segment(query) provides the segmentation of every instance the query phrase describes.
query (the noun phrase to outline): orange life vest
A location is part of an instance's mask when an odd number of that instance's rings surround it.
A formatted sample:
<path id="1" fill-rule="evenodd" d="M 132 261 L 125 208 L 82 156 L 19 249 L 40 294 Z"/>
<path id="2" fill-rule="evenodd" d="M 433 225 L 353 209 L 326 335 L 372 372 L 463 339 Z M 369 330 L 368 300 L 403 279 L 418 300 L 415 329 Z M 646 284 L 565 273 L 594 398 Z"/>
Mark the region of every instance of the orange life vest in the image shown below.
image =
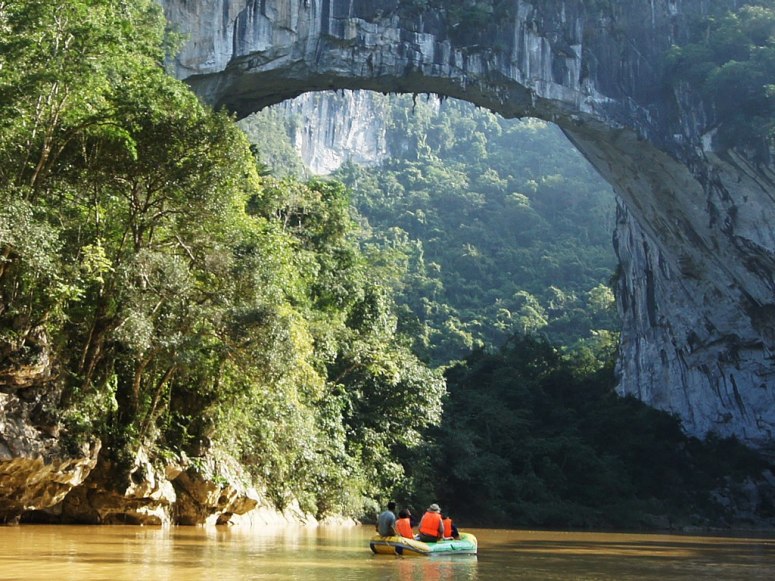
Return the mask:
<path id="1" fill-rule="evenodd" d="M 453 537 L 452 519 L 448 517 L 442 521 L 444 526 L 445 536 L 446 537 Z"/>
<path id="2" fill-rule="evenodd" d="M 413 538 L 413 533 L 410 518 L 399 518 L 396 522 L 396 529 L 399 535 L 403 537 L 409 538 Z"/>
<path id="3" fill-rule="evenodd" d="M 439 513 L 427 511 L 424 515 L 421 520 L 419 527 L 419 532 L 425 535 L 436 537 L 439 537 L 439 526 L 442 521 Z"/>

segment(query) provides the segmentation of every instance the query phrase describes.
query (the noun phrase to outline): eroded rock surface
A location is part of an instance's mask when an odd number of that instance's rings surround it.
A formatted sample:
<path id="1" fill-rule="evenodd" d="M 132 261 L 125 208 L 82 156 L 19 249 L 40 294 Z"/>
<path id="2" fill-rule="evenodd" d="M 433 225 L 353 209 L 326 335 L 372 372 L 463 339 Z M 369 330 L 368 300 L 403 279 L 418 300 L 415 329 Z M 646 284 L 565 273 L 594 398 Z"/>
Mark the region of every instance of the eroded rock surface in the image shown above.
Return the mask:
<path id="1" fill-rule="evenodd" d="M 180 460 L 160 459 L 151 460 L 142 448 L 128 469 L 116 465 L 103 456 L 86 479 L 62 498 L 54 499 L 45 507 L 41 502 L 37 510 L 24 510 L 18 518 L 23 522 L 42 522 L 64 524 L 102 524 L 187 525 L 227 524 L 234 517 L 245 515 L 259 507 L 268 508 L 255 489 L 246 485 L 241 469 L 237 463 L 228 458 L 215 459 L 211 456 L 193 459 L 184 458 Z"/>
<path id="2" fill-rule="evenodd" d="M 23 513 L 48 508 L 57 504 L 69 493 L 84 482 L 96 464 L 101 442 L 94 440 L 76 445 L 60 438 L 58 424 L 40 410 L 46 405 L 47 399 L 43 389 L 30 389 L 18 396 L 16 390 L 5 389 L 0 395 L 0 522 L 16 522 Z"/>

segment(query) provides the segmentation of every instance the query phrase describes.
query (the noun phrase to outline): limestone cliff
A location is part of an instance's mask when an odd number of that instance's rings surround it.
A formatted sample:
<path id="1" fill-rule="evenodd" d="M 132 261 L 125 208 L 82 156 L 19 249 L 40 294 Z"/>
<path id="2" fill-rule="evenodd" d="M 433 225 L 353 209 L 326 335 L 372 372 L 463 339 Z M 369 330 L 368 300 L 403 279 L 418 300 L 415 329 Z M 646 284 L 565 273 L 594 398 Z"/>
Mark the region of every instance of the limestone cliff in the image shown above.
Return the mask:
<path id="1" fill-rule="evenodd" d="M 243 115 L 308 91 L 363 88 L 384 92 L 436 93 L 467 100 L 507 116 L 534 116 L 557 123 L 614 187 L 622 202 L 616 243 L 622 265 L 618 300 L 624 322 L 619 369 L 621 392 L 634 394 L 653 405 L 680 414 L 689 433 L 735 435 L 759 447 L 772 447 L 775 424 L 775 367 L 771 354 L 775 345 L 775 239 L 770 225 L 775 209 L 774 169 L 770 163 L 755 163 L 734 149 L 719 150 L 712 137 L 716 121 L 697 96 L 677 95 L 660 84 L 663 51 L 685 34 L 687 19 L 705 13 L 708 0 L 665 0 L 610 2 L 559 0 L 536 2 L 518 0 L 477 28 L 449 20 L 445 11 L 418 12 L 399 0 L 161 0 L 169 19 L 189 40 L 172 67 L 208 102 Z"/>
<path id="2" fill-rule="evenodd" d="M 349 161 L 360 164 L 371 165 L 387 157 L 386 127 L 383 119 L 387 109 L 385 100 L 366 92 L 345 91 L 338 93 L 308 93 L 277 105 L 287 118 L 291 119 L 292 133 L 291 138 L 298 153 L 311 173 L 315 175 L 328 175 Z"/>

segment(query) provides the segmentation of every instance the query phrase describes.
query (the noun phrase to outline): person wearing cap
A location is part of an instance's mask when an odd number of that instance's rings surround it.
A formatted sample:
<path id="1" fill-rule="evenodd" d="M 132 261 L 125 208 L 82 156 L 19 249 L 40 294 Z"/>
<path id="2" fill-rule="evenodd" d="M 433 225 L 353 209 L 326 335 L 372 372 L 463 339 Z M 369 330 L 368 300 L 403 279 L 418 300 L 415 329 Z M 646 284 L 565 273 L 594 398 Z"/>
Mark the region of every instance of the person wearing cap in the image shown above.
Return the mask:
<path id="1" fill-rule="evenodd" d="M 444 527 L 441 516 L 441 512 L 439 504 L 433 503 L 427 509 L 420 522 L 418 531 L 419 533 L 419 540 L 423 542 L 436 542 L 444 538 Z"/>

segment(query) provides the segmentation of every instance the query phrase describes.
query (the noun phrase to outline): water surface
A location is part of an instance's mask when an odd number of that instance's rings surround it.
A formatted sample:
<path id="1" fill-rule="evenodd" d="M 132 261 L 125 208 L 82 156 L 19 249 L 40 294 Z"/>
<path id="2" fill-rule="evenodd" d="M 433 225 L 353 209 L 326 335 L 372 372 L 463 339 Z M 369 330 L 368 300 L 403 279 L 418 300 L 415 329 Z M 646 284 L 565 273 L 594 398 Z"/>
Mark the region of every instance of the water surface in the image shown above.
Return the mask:
<path id="1" fill-rule="evenodd" d="M 372 555 L 367 547 L 372 527 L 310 529 L 297 527 L 259 529 L 178 527 L 170 528 L 107 526 L 24 526 L 0 528 L 0 579 L 61 581 L 224 580 L 397 581 L 498 581 L 510 579 L 552 580 L 636 580 L 699 579 L 730 580 L 775 579 L 775 538 L 552 532 L 470 529 L 479 539 L 479 556 L 397 557 Z"/>

